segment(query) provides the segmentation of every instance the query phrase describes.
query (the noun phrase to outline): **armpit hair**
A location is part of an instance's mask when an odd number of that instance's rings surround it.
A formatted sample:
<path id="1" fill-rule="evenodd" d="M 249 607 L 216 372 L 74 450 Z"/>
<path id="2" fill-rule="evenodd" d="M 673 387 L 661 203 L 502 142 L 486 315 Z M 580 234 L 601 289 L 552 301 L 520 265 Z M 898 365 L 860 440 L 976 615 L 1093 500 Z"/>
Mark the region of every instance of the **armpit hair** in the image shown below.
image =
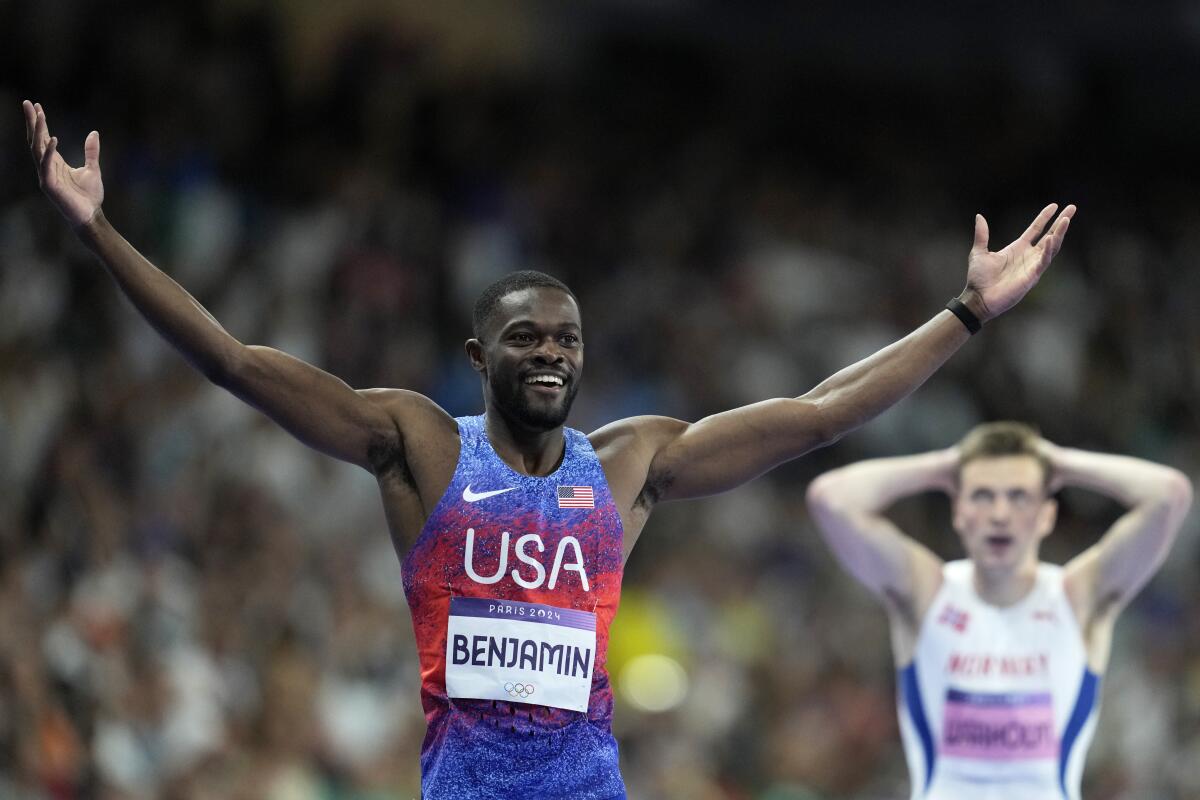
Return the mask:
<path id="1" fill-rule="evenodd" d="M 668 470 L 650 475 L 634 503 L 635 508 L 642 508 L 648 511 L 654 507 L 675 482 L 675 476 Z"/>
<path id="2" fill-rule="evenodd" d="M 372 438 L 368 445 L 367 456 L 373 472 L 377 477 L 389 476 L 398 478 L 407 485 L 415 489 L 415 480 L 407 463 L 405 447 L 402 438 L 398 434 L 386 436 L 380 435 Z"/>

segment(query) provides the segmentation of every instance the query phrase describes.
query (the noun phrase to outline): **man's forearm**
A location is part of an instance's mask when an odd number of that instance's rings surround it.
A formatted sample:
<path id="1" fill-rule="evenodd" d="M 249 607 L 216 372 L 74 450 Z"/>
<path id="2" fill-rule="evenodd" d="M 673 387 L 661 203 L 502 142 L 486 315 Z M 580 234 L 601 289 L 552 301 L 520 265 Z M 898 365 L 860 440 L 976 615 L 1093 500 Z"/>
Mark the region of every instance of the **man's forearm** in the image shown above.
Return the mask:
<path id="1" fill-rule="evenodd" d="M 819 412 L 825 442 L 833 442 L 869 421 L 901 400 L 921 385 L 965 343 L 970 335 L 961 321 L 948 311 L 944 311 L 907 336 L 870 356 L 838 371 L 801 398 L 812 402 Z"/>
<path id="2" fill-rule="evenodd" d="M 894 503 L 902 498 L 930 491 L 951 491 L 957 464 L 957 454 L 952 450 L 940 450 L 916 455 L 866 460 L 824 474 L 815 481 L 810 495 L 827 504 L 851 511 L 880 514 Z"/>
<path id="3" fill-rule="evenodd" d="M 659 497 L 665 500 L 702 496 L 728 490 L 784 462 L 834 442 L 911 393 L 953 354 L 969 336 L 963 324 L 947 310 L 908 336 L 833 375 L 799 398 L 779 398 L 716 414 L 691 424 L 655 457 L 651 469 L 652 476 L 670 475 L 670 481 Z"/>
<path id="4" fill-rule="evenodd" d="M 144 257 L 111 226 L 99 210 L 90 221 L 76 229 L 79 238 L 101 261 L 124 293 L 147 321 L 173 346 L 210 379 L 219 382 L 227 375 L 240 343 L 225 330 L 188 292 Z"/>
<path id="5" fill-rule="evenodd" d="M 1083 488 L 1112 498 L 1128 508 L 1152 502 L 1167 501 L 1187 490 L 1188 481 L 1180 472 L 1172 468 L 1137 458 L 1057 447 L 1051 459 L 1055 480 L 1062 485 Z"/>

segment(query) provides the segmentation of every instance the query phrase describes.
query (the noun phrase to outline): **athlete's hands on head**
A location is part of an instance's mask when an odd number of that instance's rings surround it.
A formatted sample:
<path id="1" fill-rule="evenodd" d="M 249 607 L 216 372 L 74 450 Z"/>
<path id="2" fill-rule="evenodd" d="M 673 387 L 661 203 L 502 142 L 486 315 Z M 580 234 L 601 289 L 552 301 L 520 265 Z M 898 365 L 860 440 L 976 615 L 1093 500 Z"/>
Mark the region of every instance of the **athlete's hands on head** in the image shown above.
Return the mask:
<path id="1" fill-rule="evenodd" d="M 1059 250 L 1076 209 L 1074 205 L 1066 206 L 1047 231 L 1047 227 L 1059 206 L 1052 203 L 1041 211 L 1022 235 L 1001 250 L 994 252 L 988 250 L 989 231 L 987 222 L 982 215 L 976 215 L 974 243 L 969 256 L 967 282 L 961 300 L 984 322 L 998 316 L 1019 301 L 1037 282 Z"/>
<path id="2" fill-rule="evenodd" d="M 1038 452 L 1045 461 L 1049 474 L 1049 480 L 1047 484 L 1047 492 L 1052 495 L 1063 488 L 1064 484 L 1060 470 L 1063 448 L 1041 437 L 1036 444 Z"/>
<path id="3" fill-rule="evenodd" d="M 43 191 L 74 228 L 90 222 L 100 209 L 104 196 L 99 160 L 100 152 L 100 139 L 97 131 L 89 132 L 84 145 L 84 166 L 71 168 L 57 151 L 58 139 L 49 135 L 45 114 L 41 106 L 26 100 L 23 104 L 28 144 L 38 173 L 40 185 Z"/>
<path id="4" fill-rule="evenodd" d="M 942 450 L 934 451 L 940 468 L 935 478 L 934 489 L 938 490 L 953 498 L 957 491 L 961 453 L 957 444 Z"/>

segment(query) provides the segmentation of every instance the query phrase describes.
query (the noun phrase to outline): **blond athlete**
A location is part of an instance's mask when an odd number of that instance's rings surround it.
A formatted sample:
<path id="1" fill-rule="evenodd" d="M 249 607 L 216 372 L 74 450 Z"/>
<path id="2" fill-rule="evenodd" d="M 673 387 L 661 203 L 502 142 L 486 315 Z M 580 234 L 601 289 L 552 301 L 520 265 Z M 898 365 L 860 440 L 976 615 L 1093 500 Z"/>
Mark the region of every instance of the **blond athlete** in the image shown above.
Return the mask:
<path id="1" fill-rule="evenodd" d="M 1192 501 L 1191 484 L 1181 472 L 1142 460 L 1057 447 L 1024 424 L 1005 422 L 979 426 L 955 448 L 918 455 L 865 461 L 821 475 L 807 491 L 810 511 L 839 562 L 885 604 L 898 673 L 900 725 L 916 800 L 1078 800 L 1085 753 L 1096 723 L 1099 682 L 1109 657 L 1113 625 L 1120 612 L 1161 565 Z M 1061 567 L 1038 561 L 1039 545 L 1054 527 L 1057 507 L 1052 493 L 1069 485 L 1111 497 L 1128 509 L 1096 544 Z M 947 563 L 884 517 L 884 511 L 900 498 L 932 490 L 945 491 L 953 500 L 953 522 L 968 558 Z"/>

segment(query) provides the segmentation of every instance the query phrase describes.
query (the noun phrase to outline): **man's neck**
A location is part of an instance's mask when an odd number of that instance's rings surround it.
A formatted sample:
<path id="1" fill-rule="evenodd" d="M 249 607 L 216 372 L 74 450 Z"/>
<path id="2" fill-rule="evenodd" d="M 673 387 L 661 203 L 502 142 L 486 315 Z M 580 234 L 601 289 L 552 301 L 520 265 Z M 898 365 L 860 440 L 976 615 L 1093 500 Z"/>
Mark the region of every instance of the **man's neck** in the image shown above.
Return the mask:
<path id="1" fill-rule="evenodd" d="M 485 416 L 485 423 L 489 440 L 498 457 L 518 473 L 534 476 L 545 476 L 555 471 L 562 461 L 565 451 L 565 439 L 562 425 L 546 431 L 533 430 L 520 426 L 489 407 Z"/>
<path id="2" fill-rule="evenodd" d="M 1036 582 L 1038 563 L 1034 558 L 1011 570 L 991 570 L 983 568 L 976 563 L 974 573 L 974 587 L 979 598 L 990 605 L 1005 607 L 1018 603 L 1032 591 Z"/>

